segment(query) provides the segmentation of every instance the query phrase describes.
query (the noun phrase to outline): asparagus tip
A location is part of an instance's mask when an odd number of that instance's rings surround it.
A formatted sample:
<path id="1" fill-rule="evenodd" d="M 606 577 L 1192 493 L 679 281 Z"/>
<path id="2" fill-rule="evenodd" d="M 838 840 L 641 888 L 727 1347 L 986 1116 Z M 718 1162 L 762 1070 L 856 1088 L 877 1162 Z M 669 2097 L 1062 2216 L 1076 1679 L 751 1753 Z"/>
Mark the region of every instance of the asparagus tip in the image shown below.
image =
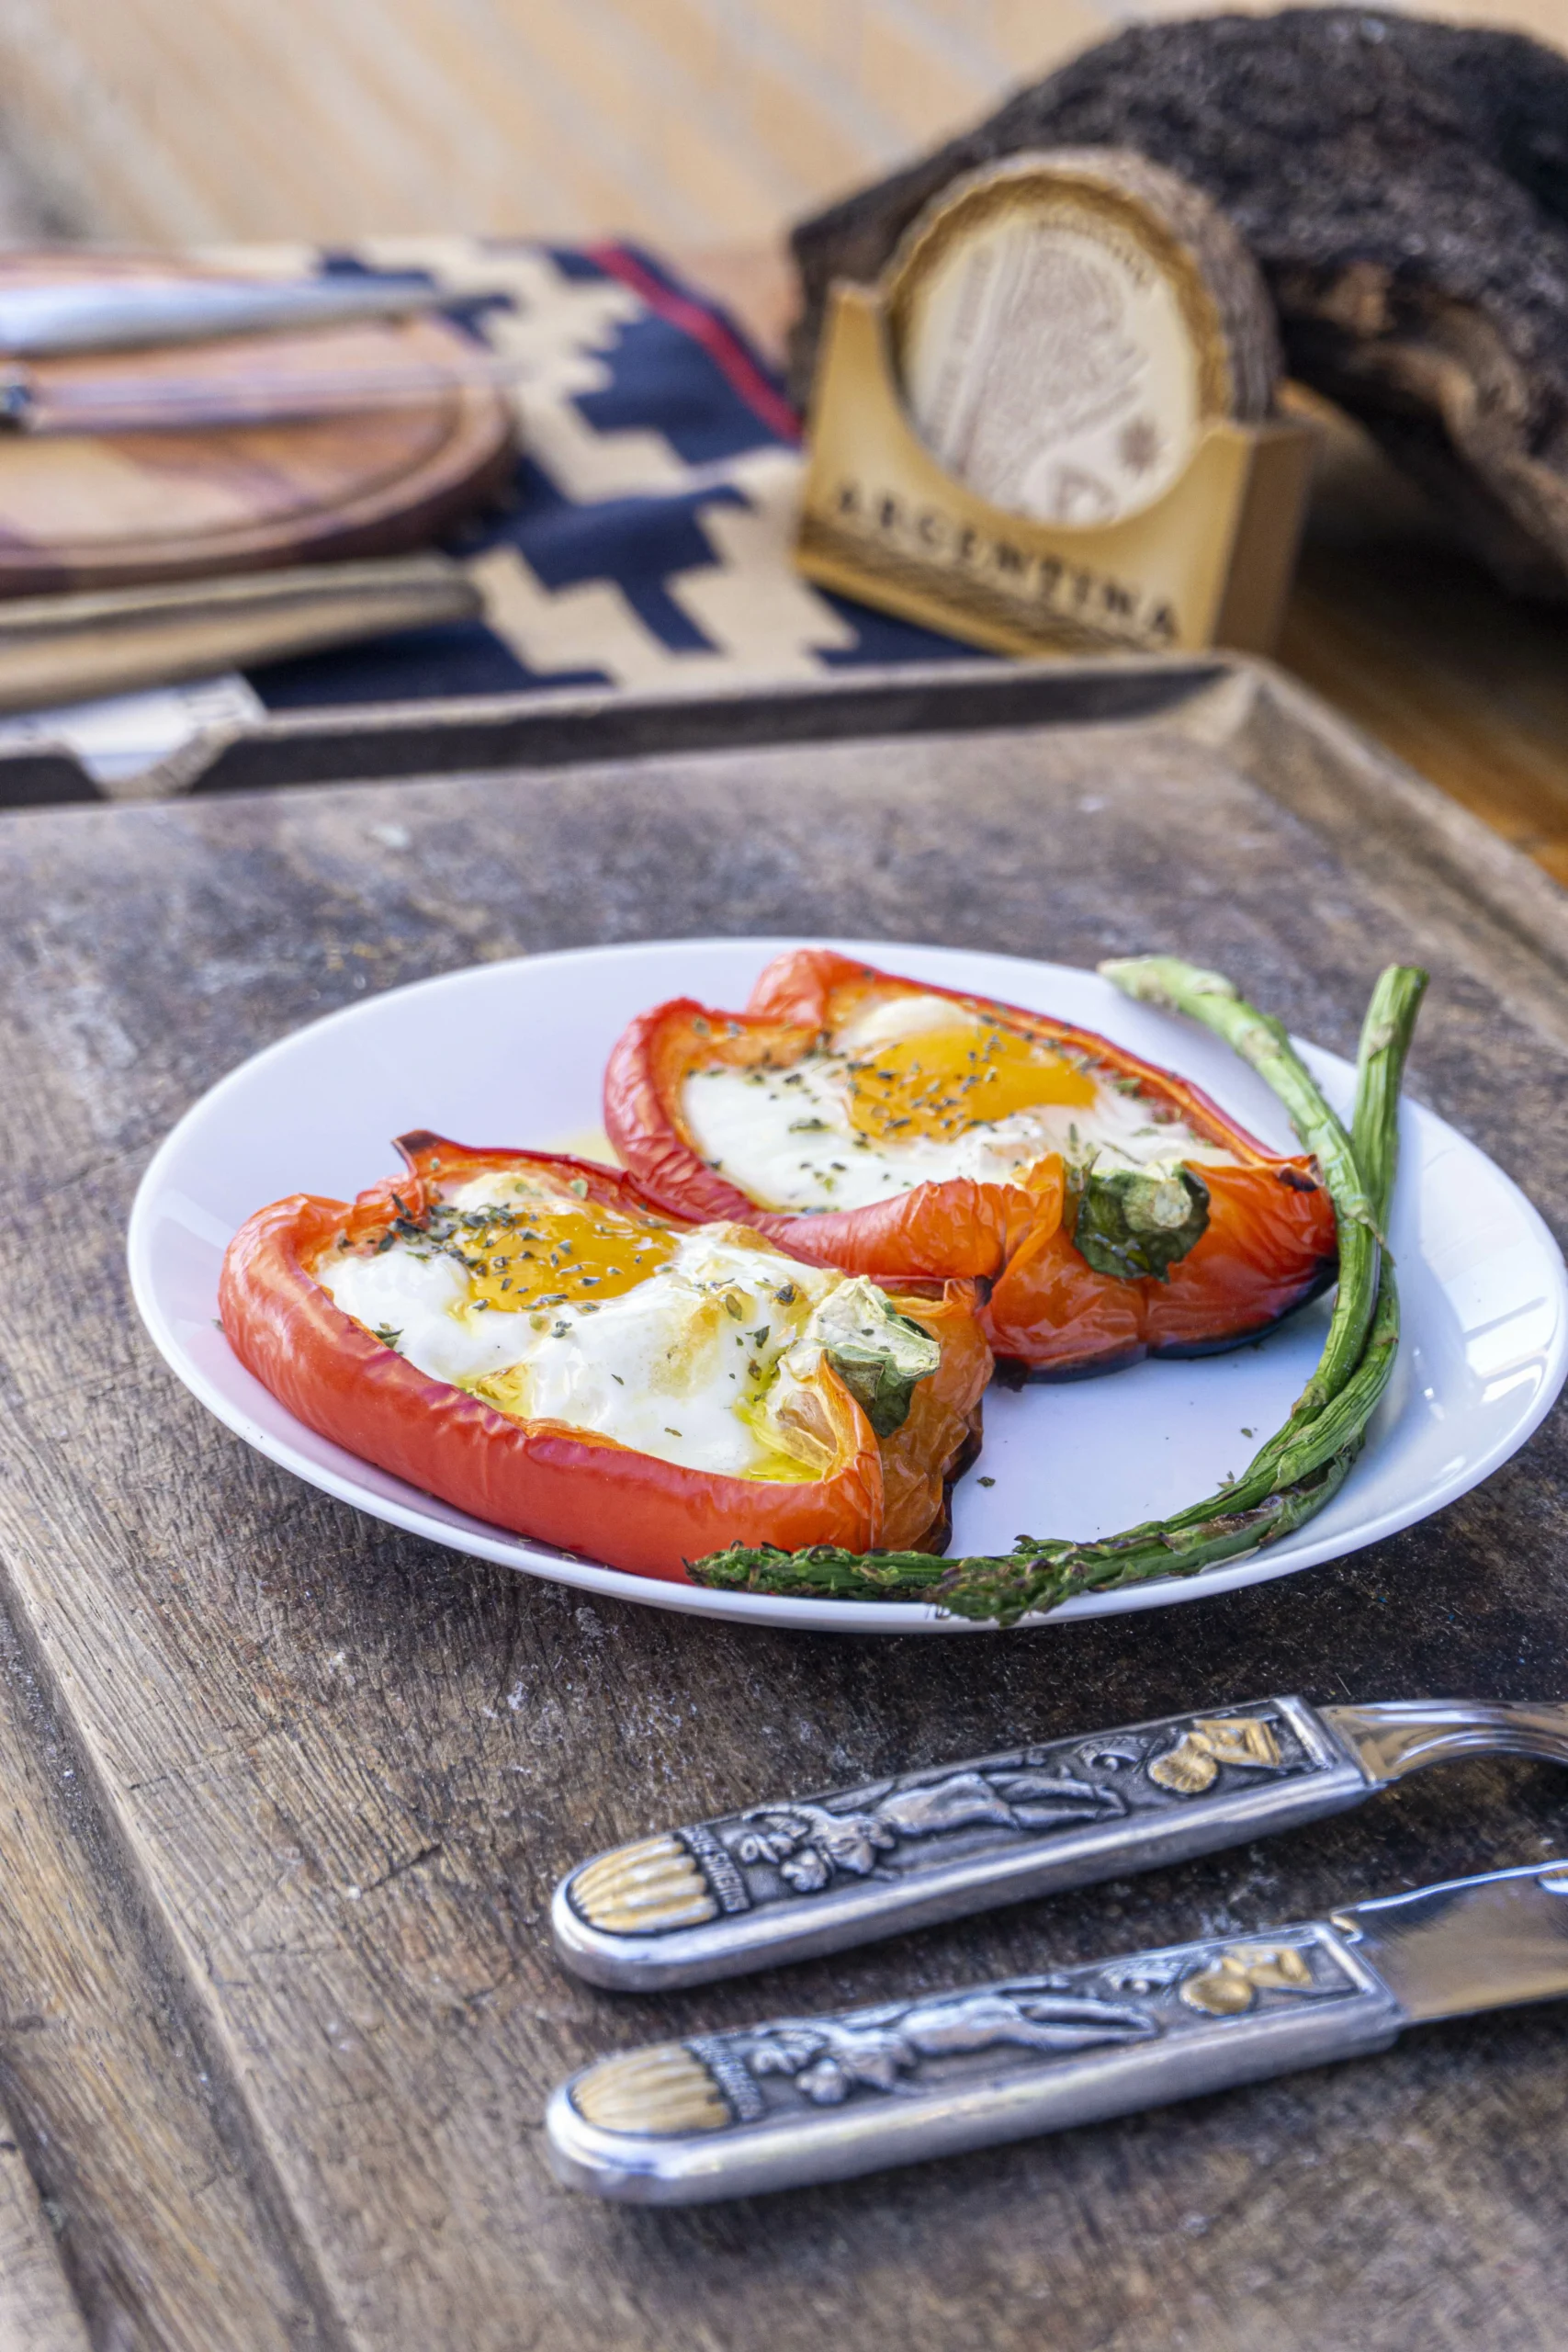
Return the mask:
<path id="1" fill-rule="evenodd" d="M 1170 985 L 1170 973 L 1179 971 L 1186 994 L 1190 997 L 1213 997 L 1240 1001 L 1240 990 L 1224 974 L 1186 965 L 1179 959 L 1156 955 L 1102 960 L 1097 967 L 1100 974 L 1133 1000 L 1174 1010 L 1179 1009 Z"/>

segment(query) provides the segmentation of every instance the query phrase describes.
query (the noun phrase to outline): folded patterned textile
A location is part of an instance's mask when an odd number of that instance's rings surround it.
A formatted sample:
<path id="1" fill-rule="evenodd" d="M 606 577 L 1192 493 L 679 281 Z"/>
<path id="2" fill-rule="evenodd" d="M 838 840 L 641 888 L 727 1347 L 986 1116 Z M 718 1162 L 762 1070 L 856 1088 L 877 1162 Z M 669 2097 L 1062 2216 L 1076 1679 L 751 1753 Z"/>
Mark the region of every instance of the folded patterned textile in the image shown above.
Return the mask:
<path id="1" fill-rule="evenodd" d="M 807 677 L 847 665 L 974 656 L 970 648 L 817 589 L 795 574 L 789 556 L 800 463 L 798 420 L 775 376 L 726 314 L 642 251 L 618 243 L 571 251 L 518 242 L 400 237 L 321 257 L 333 272 L 421 271 L 451 293 L 453 312 L 485 345 L 519 368 L 520 454 L 513 507 L 468 526 L 451 546 L 468 561 L 485 594 L 485 620 L 437 627 L 268 665 L 249 680 L 265 707 L 279 710 L 590 685 L 675 691 Z"/>

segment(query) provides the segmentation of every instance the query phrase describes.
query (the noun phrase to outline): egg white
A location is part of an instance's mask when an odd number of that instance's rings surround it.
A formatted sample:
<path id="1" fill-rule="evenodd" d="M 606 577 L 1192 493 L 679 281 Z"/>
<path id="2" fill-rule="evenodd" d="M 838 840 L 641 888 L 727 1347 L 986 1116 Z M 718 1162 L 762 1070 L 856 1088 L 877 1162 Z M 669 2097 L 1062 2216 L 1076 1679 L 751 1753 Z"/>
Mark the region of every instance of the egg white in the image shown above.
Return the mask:
<path id="1" fill-rule="evenodd" d="M 1053 1153 L 1109 1167 L 1170 1165 L 1175 1162 L 1234 1165 L 1234 1154 L 1176 1120 L 1153 1121 L 1149 1102 L 1098 1077 L 1093 1105 L 1043 1105 L 973 1125 L 953 1137 L 872 1138 L 855 1132 L 849 1109 L 851 1064 L 883 1046 L 963 1023 L 984 1024 L 944 998 L 904 995 L 880 1001 L 836 1033 L 829 1048 L 807 1055 L 788 1069 L 718 1068 L 690 1072 L 682 1088 L 682 1116 L 694 1145 L 705 1161 L 761 1207 L 805 1213 L 864 1207 L 929 1183 L 960 1178 L 1003 1182 Z"/>
<path id="2" fill-rule="evenodd" d="M 873 1329 L 887 1313 L 883 1295 L 864 1281 L 799 1264 L 719 1225 L 683 1234 L 672 1256 L 645 1281 L 617 1295 L 537 1311 L 511 1312 L 474 1301 L 464 1269 L 418 1238 L 403 1236 L 370 1255 L 332 1251 L 316 1265 L 315 1277 L 343 1310 L 389 1343 L 426 1376 L 467 1388 L 505 1374 L 506 1408 L 525 1419 L 558 1421 L 682 1466 L 738 1476 L 813 1475 L 812 1453 L 800 1432 L 800 1396 L 818 1374 L 826 1333 L 855 1321 Z M 479 1179 L 449 1196 L 460 1211 L 487 1206 L 506 1196 L 503 1175 Z"/>

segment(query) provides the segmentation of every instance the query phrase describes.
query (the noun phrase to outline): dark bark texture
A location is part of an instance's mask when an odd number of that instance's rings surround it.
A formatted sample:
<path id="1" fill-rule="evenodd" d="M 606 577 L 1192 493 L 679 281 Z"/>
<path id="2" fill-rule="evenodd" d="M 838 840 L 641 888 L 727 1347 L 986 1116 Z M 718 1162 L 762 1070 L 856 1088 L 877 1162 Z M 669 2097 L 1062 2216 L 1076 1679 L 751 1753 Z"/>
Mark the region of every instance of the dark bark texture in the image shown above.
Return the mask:
<path id="1" fill-rule="evenodd" d="M 875 277 L 920 209 L 956 175 L 1022 149 L 1107 145 L 1135 149 L 1196 184 L 1225 210 L 1258 259 L 1279 310 L 1289 370 L 1360 418 L 1394 459 L 1436 494 L 1504 584 L 1524 593 L 1568 598 L 1568 59 L 1524 36 L 1342 7 L 1139 27 L 1089 51 L 931 155 L 799 225 L 793 237 L 805 300 L 792 345 L 796 392 L 808 385 L 827 291 L 833 279 Z"/>

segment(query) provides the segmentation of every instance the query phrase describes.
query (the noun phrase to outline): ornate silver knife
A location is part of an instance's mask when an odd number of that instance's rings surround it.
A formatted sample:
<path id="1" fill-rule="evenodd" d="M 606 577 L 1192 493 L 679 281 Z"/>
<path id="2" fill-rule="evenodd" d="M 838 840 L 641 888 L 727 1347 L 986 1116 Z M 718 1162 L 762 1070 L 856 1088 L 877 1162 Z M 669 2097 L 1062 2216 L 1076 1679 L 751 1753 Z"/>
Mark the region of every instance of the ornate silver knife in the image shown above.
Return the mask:
<path id="1" fill-rule="evenodd" d="M 556 1888 L 551 1924 L 559 1956 L 584 1978 L 614 1988 L 655 1990 L 748 1973 L 1021 1899 L 1177 1861 L 1349 1807 L 1412 1770 L 1466 1753 L 1518 1753 L 1568 1763 L 1568 1705 L 1440 1702 L 1315 1708 L 1289 1697 L 1039 1745 L 901 1776 L 864 1787 L 764 1805 L 619 1847 L 576 1868 Z"/>
<path id="2" fill-rule="evenodd" d="M 552 2162 L 564 2181 L 610 2199 L 646 2203 L 694 2202 L 842 2177 L 1076 2125 L 1387 2047 L 1408 2024 L 1568 1995 L 1568 1860 L 1358 1904 L 1329 1917 L 1243 1939 L 1214 1939 L 853 2011 L 792 2018 L 634 2051 L 584 2069 L 554 2093 L 546 2119 Z"/>

